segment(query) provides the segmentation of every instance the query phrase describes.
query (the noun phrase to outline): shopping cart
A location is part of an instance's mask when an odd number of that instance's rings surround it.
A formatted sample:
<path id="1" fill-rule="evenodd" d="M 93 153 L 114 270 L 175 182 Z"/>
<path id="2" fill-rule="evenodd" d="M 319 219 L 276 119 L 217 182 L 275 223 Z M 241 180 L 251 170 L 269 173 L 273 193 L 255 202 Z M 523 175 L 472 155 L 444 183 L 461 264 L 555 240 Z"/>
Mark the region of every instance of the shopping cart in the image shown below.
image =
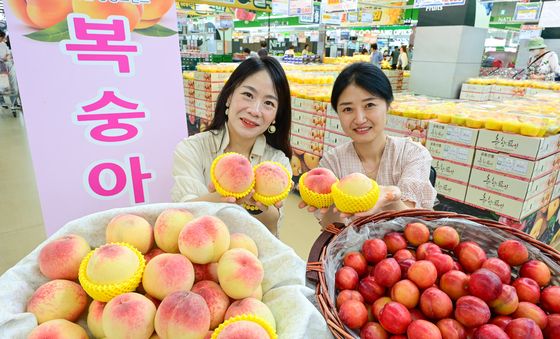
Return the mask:
<path id="1" fill-rule="evenodd" d="M 0 60 L 0 103 L 3 111 L 6 110 L 12 111 L 11 112 L 14 117 L 17 117 L 18 112 L 21 112 L 21 102 L 19 96 L 19 92 L 15 75 L 15 71 L 14 67 L 12 63 Z"/>

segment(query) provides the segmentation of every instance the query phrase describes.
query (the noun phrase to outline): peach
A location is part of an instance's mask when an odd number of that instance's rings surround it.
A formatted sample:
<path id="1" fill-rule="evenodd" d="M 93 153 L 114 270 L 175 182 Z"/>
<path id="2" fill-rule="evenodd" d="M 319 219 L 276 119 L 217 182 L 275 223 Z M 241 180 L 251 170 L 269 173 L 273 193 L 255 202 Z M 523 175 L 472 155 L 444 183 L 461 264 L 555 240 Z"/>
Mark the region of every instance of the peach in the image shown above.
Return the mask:
<path id="1" fill-rule="evenodd" d="M 130 214 L 126 214 L 124 215 L 120 215 L 112 219 L 107 226 L 106 231 L 106 237 L 107 243 L 120 242 L 125 242 L 130 244 L 144 254 L 148 252 L 152 248 L 154 241 L 154 236 L 152 226 L 143 218 L 139 216 Z"/>
<path id="2" fill-rule="evenodd" d="M 429 241 L 430 235 L 430 231 L 427 226 L 419 222 L 413 222 L 415 223 L 410 223 L 405 226 L 404 232 L 404 236 L 407 241 L 414 246 L 418 246 Z"/>
<path id="3" fill-rule="evenodd" d="M 399 250 L 393 254 L 393 258 L 399 262 L 399 263 L 404 260 L 409 259 L 414 259 L 415 261 L 415 253 L 407 249 L 401 249 L 403 250 Z"/>
<path id="4" fill-rule="evenodd" d="M 258 248 L 255 242 L 252 238 L 247 235 L 243 233 L 233 233 L 231 234 L 230 235 L 230 244 L 229 249 L 238 248 L 243 248 L 248 250 L 252 253 L 257 257 L 258 257 Z"/>
<path id="5" fill-rule="evenodd" d="M 514 319 L 509 316 L 497 316 L 493 318 L 492 318 L 489 323 L 493 324 L 499 327 L 503 330 L 505 331 L 506 326 Z"/>
<path id="6" fill-rule="evenodd" d="M 141 294 L 135 293 L 126 293 L 117 296 L 110 300 L 104 308 L 102 320 L 103 326 L 103 330 L 107 337 L 116 339 L 121 338 L 142 338 L 149 339 L 154 331 L 154 319 L 156 312 L 156 307 L 151 301 Z"/>
<path id="7" fill-rule="evenodd" d="M 225 313 L 225 320 L 237 316 L 245 314 L 253 314 L 260 317 L 266 321 L 273 329 L 276 329 L 276 322 L 274 317 L 271 311 L 266 304 L 254 298 L 246 298 L 241 300 L 233 302 L 227 309 Z"/>
<path id="8" fill-rule="evenodd" d="M 375 266 L 374 271 L 374 275 L 376 282 L 382 286 L 387 287 L 393 286 L 396 282 L 400 280 L 401 276 L 401 271 L 400 267 L 398 263 L 394 258 L 388 258 L 384 259 Z"/>
<path id="9" fill-rule="evenodd" d="M 517 296 L 518 294 L 519 301 L 525 301 L 533 303 L 538 303 L 541 297 L 540 287 L 537 282 L 532 279 L 528 278 L 518 278 L 511 284 L 516 290 Z"/>
<path id="10" fill-rule="evenodd" d="M 28 334 L 27 339 L 88 339 L 88 336 L 85 330 L 79 325 L 64 319 L 54 319 L 43 323 L 34 329 Z"/>
<path id="11" fill-rule="evenodd" d="M 187 258 L 180 254 L 165 253 L 158 256 L 153 259 L 146 265 L 142 280 L 142 285 L 146 292 L 157 299 L 162 300 L 168 295 L 177 291 L 187 291 L 191 290 L 195 278 L 194 269 L 191 263 Z"/>
<path id="12" fill-rule="evenodd" d="M 427 256 L 427 260 L 431 262 L 435 265 L 438 275 L 439 276 L 440 276 L 447 272 L 452 270 L 453 268 L 453 261 L 452 257 L 446 254 L 436 253 L 431 253 Z"/>
<path id="13" fill-rule="evenodd" d="M 519 318 L 511 321 L 506 327 L 505 331 L 510 339 L 523 339 L 527 338 L 536 339 L 543 339 L 543 335 L 541 330 L 538 326 L 532 319 L 526 318 Z"/>
<path id="14" fill-rule="evenodd" d="M 541 261 L 535 260 L 531 260 L 522 265 L 520 272 L 520 276 L 530 278 L 537 282 L 538 285 L 542 287 L 548 285 L 551 279 L 551 274 L 550 270 L 546 264 Z"/>
<path id="15" fill-rule="evenodd" d="M 460 297 L 468 295 L 468 284 L 469 278 L 464 272 L 453 270 L 446 273 L 441 277 L 440 282 L 440 289 L 443 291 L 454 301 L 460 298 Z"/>
<path id="16" fill-rule="evenodd" d="M 407 248 L 407 244 L 406 240 L 401 233 L 395 232 L 390 232 L 383 237 L 383 241 L 385 242 L 388 252 L 392 254 L 398 251 L 399 250 Z"/>
<path id="17" fill-rule="evenodd" d="M 364 304 L 357 300 L 349 300 L 342 304 L 338 312 L 338 315 L 341 321 L 347 326 L 352 329 L 358 329 L 365 325 L 368 320 L 368 313 L 366 308 Z"/>
<path id="18" fill-rule="evenodd" d="M 442 339 L 442 335 L 438 327 L 434 324 L 428 321 L 424 320 L 414 320 L 409 326 L 407 330 L 407 335 L 409 339 Z"/>
<path id="19" fill-rule="evenodd" d="M 44 29 L 55 25 L 62 21 L 65 21 L 68 14 L 72 13 L 72 2 L 69 0 L 9 0 L 8 5 L 13 11 L 16 17 L 22 21 L 27 25 L 39 29 Z"/>
<path id="20" fill-rule="evenodd" d="M 262 264 L 255 255 L 247 250 L 239 248 L 235 248 L 225 252 L 218 263 L 218 276 L 221 287 L 228 296 L 235 299 L 242 299 L 251 296 L 260 286 L 264 277 L 264 270 Z"/>
<path id="21" fill-rule="evenodd" d="M 419 301 L 420 293 L 418 288 L 412 281 L 408 280 L 402 280 L 393 285 L 391 292 L 391 298 L 392 300 L 400 303 L 405 306 L 409 309 L 416 307 Z"/>
<path id="22" fill-rule="evenodd" d="M 159 0 L 157 1 L 152 1 L 143 5 L 143 11 L 140 22 L 136 28 L 141 29 L 151 27 L 157 24 L 161 19 L 170 9 L 174 4 L 174 0 Z"/>
<path id="23" fill-rule="evenodd" d="M 493 272 L 487 269 L 482 268 L 474 272 L 470 277 L 468 284 L 468 289 L 470 294 L 479 298 L 485 301 L 489 302 L 497 298 L 501 294 L 502 290 L 502 283 L 499 277 Z"/>
<path id="24" fill-rule="evenodd" d="M 179 291 L 171 294 L 163 300 L 156 312 L 155 319 L 155 328 L 156 332 L 161 339 L 180 338 L 203 338 L 208 332 L 210 327 L 211 317 L 209 309 L 203 297 L 195 293 L 183 291 Z"/>
<path id="25" fill-rule="evenodd" d="M 337 271 L 335 275 L 335 285 L 337 289 L 342 290 L 348 289 L 351 290 L 355 289 L 357 287 L 359 280 L 359 276 L 357 272 L 353 268 L 346 266 L 344 266 Z"/>
<path id="26" fill-rule="evenodd" d="M 551 313 L 560 313 L 560 286 L 549 286 L 542 291 L 541 298 L 541 305 L 543 309 Z"/>
<path id="27" fill-rule="evenodd" d="M 428 255 L 436 253 L 442 254 L 441 248 L 433 243 L 429 242 L 428 243 L 424 243 L 419 246 L 416 251 L 416 259 L 419 260 L 423 260 L 427 259 Z"/>
<path id="28" fill-rule="evenodd" d="M 420 298 L 420 307 L 422 311 L 425 316 L 431 319 L 441 319 L 449 317 L 453 311 L 453 304 L 449 296 L 440 290 L 434 287 L 432 287 L 425 290 L 422 294 Z"/>
<path id="29" fill-rule="evenodd" d="M 361 197 L 367 195 L 373 188 L 372 180 L 365 175 L 361 173 L 352 173 L 340 179 L 337 186 L 342 192 L 353 197 Z"/>
<path id="30" fill-rule="evenodd" d="M 457 321 L 453 319 L 447 318 L 448 319 L 443 319 L 437 322 L 437 326 L 441 333 L 443 339 L 466 339 L 466 333 L 465 329 L 462 324 Z"/>
<path id="31" fill-rule="evenodd" d="M 39 324 L 55 319 L 65 319 L 71 321 L 76 321 L 86 308 L 88 301 L 87 295 L 80 285 L 74 282 L 66 280 L 52 280 L 39 287 L 33 294 L 27 304 L 27 312 L 33 313 L 36 317 Z"/>
<path id="32" fill-rule="evenodd" d="M 431 286 L 436 282 L 437 278 L 437 271 L 435 266 L 432 262 L 425 260 L 419 260 L 412 264 L 407 273 L 407 277 L 417 285 L 421 289 L 425 289 Z"/>
<path id="33" fill-rule="evenodd" d="M 270 338 L 270 336 L 266 330 L 262 326 L 255 322 L 246 320 L 242 320 L 233 323 L 224 328 L 216 337 L 216 339 L 234 339 L 238 338 L 251 339 L 263 339 Z"/>
<path id="34" fill-rule="evenodd" d="M 478 245 L 471 242 L 467 242 L 459 251 L 458 258 L 460 263 L 464 269 L 468 272 L 473 272 L 479 269 L 487 258 L 486 254 L 482 248 Z"/>
<path id="35" fill-rule="evenodd" d="M 465 296 L 458 299 L 456 303 L 455 310 L 455 319 L 465 326 L 468 327 L 477 327 L 487 323 L 489 321 L 491 314 L 490 310 L 487 304 L 482 300 L 476 297 L 472 296 Z"/>
<path id="36" fill-rule="evenodd" d="M 462 271 L 463 271 L 463 267 L 456 261 L 454 261 L 453 266 L 453 270 Z"/>
<path id="37" fill-rule="evenodd" d="M 228 229 L 224 222 L 218 218 L 213 216 L 203 216 L 193 220 L 186 224 L 180 233 L 178 243 L 180 252 L 188 258 L 192 263 L 201 264 L 207 264 L 213 262 L 217 262 L 225 252 L 229 249 L 230 243 L 230 234 Z"/>
<path id="38" fill-rule="evenodd" d="M 547 326 L 543 332 L 545 338 L 549 338 L 551 339 L 556 338 L 560 338 L 560 314 L 552 314 L 548 316 L 548 322 Z"/>
<path id="39" fill-rule="evenodd" d="M 515 288 L 509 285 L 504 284 L 502 290 L 501 294 L 495 299 L 488 304 L 496 314 L 504 315 L 508 315 L 514 313 L 518 307 L 519 303 L 518 297 Z"/>
<path id="40" fill-rule="evenodd" d="M 106 303 L 101 302 L 93 300 L 89 307 L 88 311 L 87 320 L 87 325 L 90 331 L 95 338 L 101 338 L 105 337 L 102 320 L 103 313 Z"/>
<path id="41" fill-rule="evenodd" d="M 155 257 L 166 252 L 162 250 L 159 248 L 153 248 L 153 249 L 148 252 L 149 253 L 144 254 L 144 257 L 146 261 L 146 265 L 147 264 Z"/>
<path id="42" fill-rule="evenodd" d="M 509 339 L 509 337 L 504 331 L 504 330 L 497 326 L 492 324 L 485 324 L 475 330 L 474 334 L 473 339 Z"/>
<path id="43" fill-rule="evenodd" d="M 488 269 L 493 272 L 499 277 L 503 284 L 510 284 L 511 280 L 511 267 L 507 263 L 500 259 L 496 258 L 489 258 L 482 264 L 482 268 Z"/>
<path id="44" fill-rule="evenodd" d="M 350 252 L 345 255 L 343 259 L 343 263 L 345 267 L 346 266 L 353 268 L 358 274 L 361 277 L 367 274 L 367 262 L 364 256 L 359 252 L 353 251 L 355 252 Z"/>
<path id="45" fill-rule="evenodd" d="M 200 281 L 207 280 L 213 281 L 219 283 L 219 281 L 217 271 L 218 264 L 216 263 L 210 263 L 208 264 L 193 264 L 194 271 L 195 275 L 195 283 Z"/>
<path id="46" fill-rule="evenodd" d="M 210 316 L 211 320 L 210 325 L 210 329 L 212 330 L 219 326 L 223 321 L 227 310 L 230 305 L 229 297 L 225 294 L 220 286 L 216 283 L 212 281 L 202 281 L 195 284 L 192 288 L 191 292 L 198 294 L 204 298 L 210 311 Z"/>
<path id="47" fill-rule="evenodd" d="M 361 328 L 360 333 L 360 338 L 363 339 L 385 339 L 389 338 L 387 333 L 379 323 L 373 322 L 368 322 Z"/>
<path id="48" fill-rule="evenodd" d="M 323 194 L 327 194 L 331 193 L 331 187 L 338 179 L 332 171 L 326 168 L 318 168 L 310 169 L 305 177 L 304 184 L 307 188 L 316 193 Z"/>
<path id="49" fill-rule="evenodd" d="M 379 320 L 381 312 L 385 305 L 392 301 L 392 299 L 388 297 L 382 297 L 378 299 L 372 304 L 372 312 L 375 319 Z"/>
<path id="50" fill-rule="evenodd" d="M 440 247 L 445 249 L 452 250 L 460 243 L 460 237 L 457 231 L 453 228 L 449 226 L 440 226 L 434 230 L 433 235 L 433 242 Z"/>
<path id="51" fill-rule="evenodd" d="M 507 263 L 512 266 L 518 266 L 523 264 L 528 261 L 528 251 L 526 247 L 520 241 L 514 240 L 508 240 L 503 242 L 499 245 L 498 252 L 498 257 Z"/>
<path id="52" fill-rule="evenodd" d="M 370 263 L 375 264 L 386 258 L 388 249 L 386 244 L 383 240 L 379 239 L 368 239 L 363 243 L 362 247 L 362 251 L 366 260 Z M 406 243 L 405 246 L 406 248 Z"/>
<path id="53" fill-rule="evenodd" d="M 375 278 L 372 276 L 367 276 L 359 282 L 358 287 L 358 291 L 363 297 L 366 303 L 370 304 L 377 300 L 378 298 L 382 297 L 385 291 L 385 288 L 376 282 Z"/>
<path id="54" fill-rule="evenodd" d="M 130 248 L 116 244 L 106 244 L 96 249 L 90 258 L 86 270 L 86 275 L 91 282 L 98 284 L 108 284 L 119 283 L 127 280 L 134 275 L 141 263 L 135 253 Z"/>
<path id="55" fill-rule="evenodd" d="M 83 237 L 73 234 L 69 234 L 58 239 L 51 241 L 41 249 L 38 259 L 39 268 L 42 274 L 51 280 L 56 279 L 76 280 L 78 276 L 79 267 L 82 260 L 91 250 L 90 246 Z"/>
<path id="56" fill-rule="evenodd" d="M 513 319 L 522 318 L 528 318 L 533 320 L 539 326 L 541 330 L 545 328 L 547 324 L 548 320 L 546 313 L 540 308 L 536 305 L 528 302 L 520 302 L 518 307 L 516 311 L 512 315 Z"/>
<path id="57" fill-rule="evenodd" d="M 336 299 L 336 304 L 337 308 L 340 308 L 341 304 L 348 300 L 357 300 L 363 302 L 364 302 L 364 298 L 362 296 L 358 291 L 352 290 L 343 290 L 341 291 L 340 291 Z"/>
<path id="58" fill-rule="evenodd" d="M 279 195 L 285 191 L 291 184 L 291 179 L 283 168 L 273 162 L 265 161 L 258 165 L 254 170 L 255 182 L 255 193 L 267 197 L 271 197 Z"/>
<path id="59" fill-rule="evenodd" d="M 380 314 L 379 320 L 384 329 L 389 332 L 393 334 L 402 334 L 406 332 L 406 330 L 412 321 L 410 313 L 405 306 L 397 302 L 390 302 L 385 305 Z"/>
<path id="60" fill-rule="evenodd" d="M 411 266 L 417 261 L 413 259 L 406 259 L 399 262 L 399 265 L 401 269 L 401 278 L 406 279 L 408 276 L 408 271 Z"/>
<path id="61" fill-rule="evenodd" d="M 241 154 L 235 153 L 229 153 L 224 155 L 217 161 L 212 169 L 213 176 L 215 179 L 218 185 L 226 191 L 236 194 L 240 194 L 249 190 L 253 185 L 255 179 L 253 169 L 249 160 Z"/>
<path id="62" fill-rule="evenodd" d="M 166 209 L 157 218 L 154 225 L 154 234 L 155 242 L 159 248 L 168 253 L 179 253 L 178 240 L 180 232 L 187 223 L 194 219 L 194 217 L 189 211 L 180 209 Z"/>

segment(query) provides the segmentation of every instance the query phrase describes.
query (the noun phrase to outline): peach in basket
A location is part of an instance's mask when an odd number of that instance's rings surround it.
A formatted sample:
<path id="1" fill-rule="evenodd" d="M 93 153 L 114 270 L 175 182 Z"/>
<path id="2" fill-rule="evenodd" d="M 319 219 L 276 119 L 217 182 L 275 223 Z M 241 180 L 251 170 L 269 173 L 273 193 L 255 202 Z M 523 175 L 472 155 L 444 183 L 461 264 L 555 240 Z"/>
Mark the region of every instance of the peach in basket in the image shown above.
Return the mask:
<path id="1" fill-rule="evenodd" d="M 299 183 L 299 188 L 302 199 L 307 205 L 319 208 L 323 208 L 331 206 L 333 203 L 333 198 L 331 192 L 332 185 L 339 181 L 338 179 L 331 170 L 324 168 L 315 168 L 301 175 Z"/>
<path id="2" fill-rule="evenodd" d="M 376 182 L 363 174 L 359 173 L 353 173 L 344 177 L 338 182 L 332 185 L 332 195 L 336 207 L 340 212 L 347 213 L 356 213 L 368 211 L 374 207 L 379 197 L 380 191 L 379 187 Z"/>
<path id="3" fill-rule="evenodd" d="M 264 338 L 276 339 L 278 336 L 270 325 L 264 319 L 253 314 L 244 314 L 229 319 L 219 326 L 212 334 L 211 339 L 256 338 L 260 339 Z"/>
<path id="4" fill-rule="evenodd" d="M 144 257 L 138 250 L 128 243 L 108 243 L 92 251 L 85 257 L 80 265 L 79 274 L 79 281 L 85 291 L 95 300 L 103 302 L 107 302 L 118 295 L 134 291 L 140 283 L 145 266 L 145 261 Z"/>

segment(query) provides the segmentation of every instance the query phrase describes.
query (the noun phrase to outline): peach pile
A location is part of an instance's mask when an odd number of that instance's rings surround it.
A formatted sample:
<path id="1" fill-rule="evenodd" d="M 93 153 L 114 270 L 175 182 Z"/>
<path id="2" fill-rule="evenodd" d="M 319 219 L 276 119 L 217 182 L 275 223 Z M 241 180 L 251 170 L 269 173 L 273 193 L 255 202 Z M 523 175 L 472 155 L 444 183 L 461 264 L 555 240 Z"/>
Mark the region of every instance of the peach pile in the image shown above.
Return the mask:
<path id="1" fill-rule="evenodd" d="M 35 315 L 39 325 L 29 334 L 29 338 L 87 338 L 86 331 L 75 322 L 86 312 L 89 332 L 96 338 L 209 338 L 219 326 L 234 317 L 252 315 L 260 317 L 275 331 L 276 321 L 270 309 L 262 302 L 264 270 L 258 256 L 258 246 L 252 238 L 243 233 L 230 233 L 226 224 L 219 218 L 212 216 L 195 217 L 187 210 L 167 209 L 157 217 L 154 228 L 144 217 L 130 214 L 120 215 L 109 221 L 106 232 L 106 243 L 93 251 L 85 239 L 77 235 L 68 235 L 50 242 L 43 247 L 39 255 L 39 269 L 47 278 L 54 279 L 37 288 L 27 303 L 27 311 Z M 119 289 L 110 300 L 99 300 L 96 292 L 88 287 L 93 286 L 100 289 L 127 283 L 137 272 L 141 272 L 141 283 L 134 289 L 127 291 Z M 242 329 L 248 337 L 259 337 L 263 328 L 259 327 Z M 85 288 L 78 283 L 78 275 Z M 222 332 L 219 337 L 229 338 Z M 142 255 L 147 263 L 143 266 Z M 87 288 L 83 275 L 87 277 Z M 87 293 L 95 300 L 89 299 Z"/>
<path id="2" fill-rule="evenodd" d="M 406 224 L 402 232 L 389 232 L 381 239 L 369 239 L 364 241 L 360 251 L 349 251 L 343 256 L 342 265 L 335 274 L 336 306 L 340 321 L 361 338 L 420 338 L 424 339 L 443 338 L 481 338 L 503 339 L 518 338 L 560 338 L 560 286 L 551 285 L 552 274 L 545 262 L 530 258 L 528 250 L 522 242 L 515 240 L 507 240 L 500 244 L 497 253 L 500 258 L 489 258 L 482 247 L 471 241 L 461 241 L 459 233 L 452 226 L 438 226 L 431 235 L 428 226 L 420 222 Z"/>

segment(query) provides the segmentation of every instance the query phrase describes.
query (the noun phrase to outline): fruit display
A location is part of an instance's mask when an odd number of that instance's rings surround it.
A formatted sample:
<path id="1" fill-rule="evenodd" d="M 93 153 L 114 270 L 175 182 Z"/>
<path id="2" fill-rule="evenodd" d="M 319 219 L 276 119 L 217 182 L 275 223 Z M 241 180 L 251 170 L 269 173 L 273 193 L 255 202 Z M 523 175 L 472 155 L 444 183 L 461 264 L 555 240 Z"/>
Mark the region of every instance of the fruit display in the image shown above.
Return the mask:
<path id="1" fill-rule="evenodd" d="M 526 88 L 533 88 L 547 90 L 560 91 L 560 85 L 556 82 L 549 81 L 529 80 L 522 80 L 503 78 L 490 78 L 472 78 L 468 79 L 466 83 L 470 84 L 485 85 L 491 85 L 506 86 Z"/>
<path id="2" fill-rule="evenodd" d="M 74 322 L 87 313 L 87 330 L 96 338 L 212 338 L 237 338 L 241 332 L 248 338 L 276 338 L 276 321 L 272 312 L 262 301 L 264 272 L 255 241 L 245 233 L 231 233 L 223 220 L 211 215 L 203 215 L 195 218 L 191 212 L 180 209 L 167 209 L 160 213 L 153 227 L 141 216 L 130 214 L 118 215 L 110 220 L 105 230 L 106 244 L 92 250 L 84 238 L 72 234 L 50 241 L 39 253 L 39 269 L 51 280 L 39 286 L 27 302 L 26 310 L 36 317 L 38 326 L 29 333 L 29 338 L 88 338 L 85 329 Z M 63 263 L 58 259 L 65 256 Z"/>
<path id="3" fill-rule="evenodd" d="M 353 56 L 345 56 L 332 58 L 330 57 L 325 57 L 323 61 L 326 64 L 348 64 L 358 62 L 370 62 L 370 55 L 355 55 Z"/>
<path id="4" fill-rule="evenodd" d="M 410 218 L 400 218 L 385 223 L 364 225 L 358 230 L 346 229 L 328 246 L 325 267 L 328 289 L 336 308 L 338 318 L 356 338 L 476 338 L 560 338 L 560 282 L 557 275 L 560 271 L 560 264 L 545 258 L 539 251 L 520 240 L 504 238 L 456 219 L 443 219 L 431 222 Z M 484 236 L 476 235 L 485 232 L 491 240 L 501 239 L 488 247 Z"/>
<path id="5" fill-rule="evenodd" d="M 237 63 L 201 63 L 197 65 L 197 71 L 201 72 L 210 73 L 232 73 L 236 68 L 239 64 Z"/>
<path id="6" fill-rule="evenodd" d="M 318 208 L 325 208 L 330 207 L 333 203 L 340 212 L 347 213 L 356 213 L 368 211 L 375 206 L 379 197 L 379 188 L 376 182 L 363 174 L 359 173 L 353 173 L 344 177 L 339 180 L 331 170 L 317 167 L 307 172 L 300 178 L 299 187 L 303 201 L 310 206 Z"/>
<path id="7" fill-rule="evenodd" d="M 463 101 L 433 99 L 419 96 L 403 95 L 396 97 L 389 112 L 394 115 L 417 119 L 426 120 L 434 119 L 442 123 L 479 129 L 481 128 L 500 131 L 528 136 L 541 137 L 547 135 L 557 134 L 560 130 L 560 97 L 553 95 L 540 94 L 533 97 L 514 99 L 502 102 L 478 103 Z"/>

